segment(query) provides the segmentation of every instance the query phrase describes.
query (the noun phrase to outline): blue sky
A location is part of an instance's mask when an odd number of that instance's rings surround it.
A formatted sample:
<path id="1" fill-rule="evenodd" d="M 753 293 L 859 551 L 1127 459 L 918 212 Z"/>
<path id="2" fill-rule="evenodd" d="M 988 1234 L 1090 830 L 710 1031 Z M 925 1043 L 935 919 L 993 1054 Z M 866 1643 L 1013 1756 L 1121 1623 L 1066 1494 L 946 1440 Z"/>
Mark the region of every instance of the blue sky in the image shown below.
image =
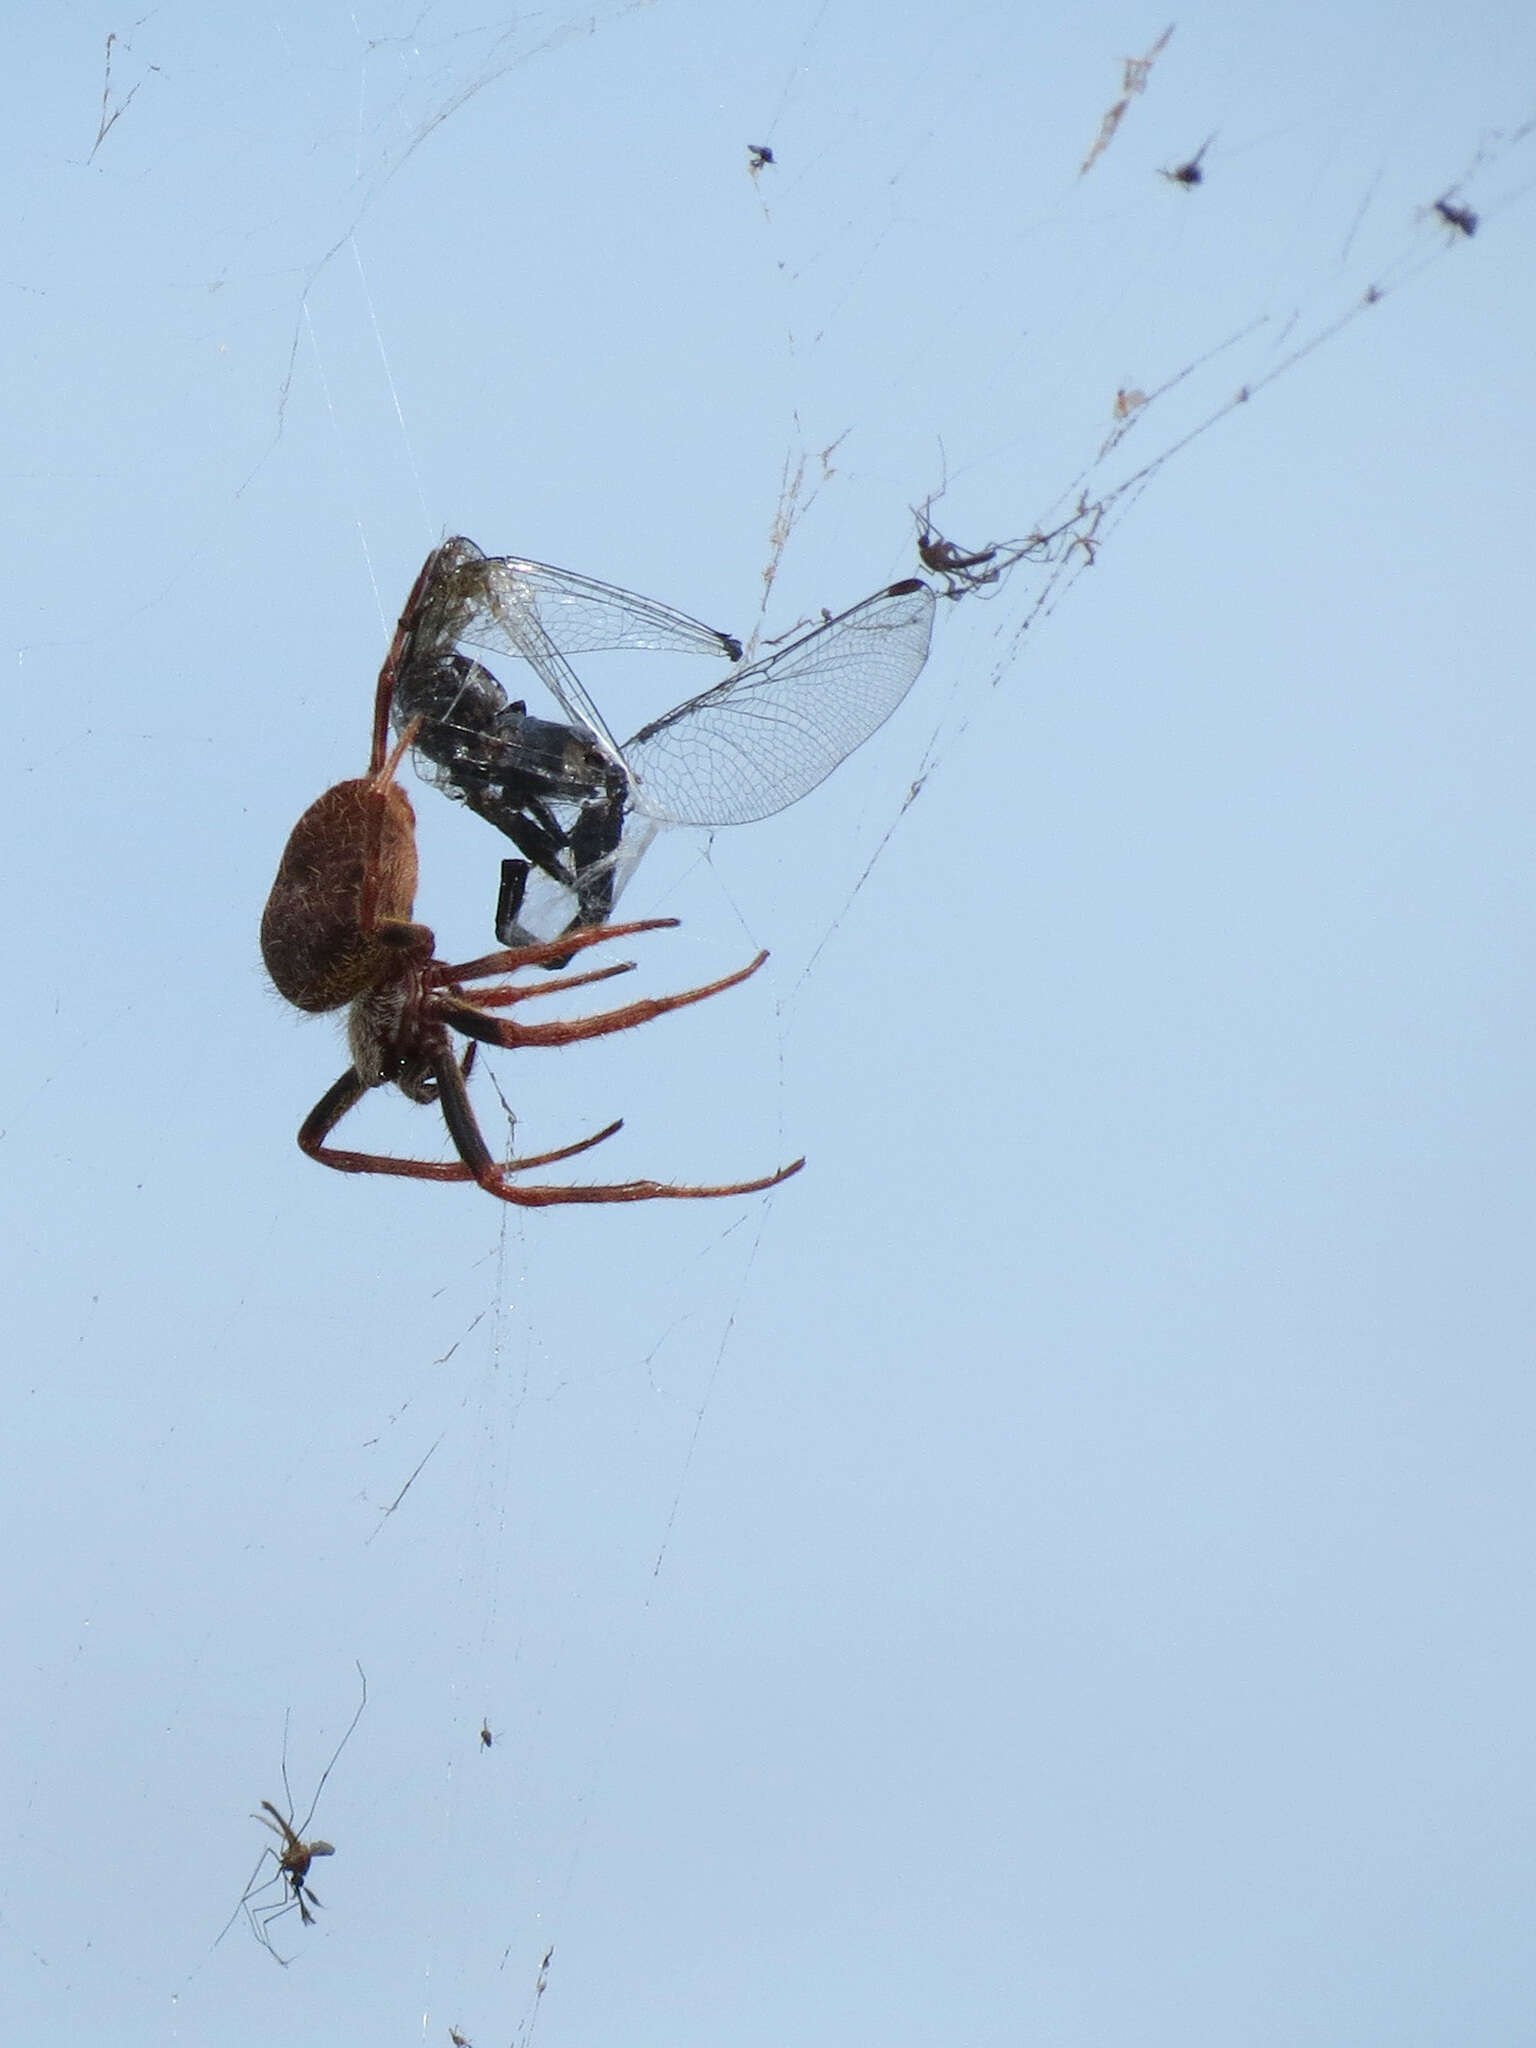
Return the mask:
<path id="1" fill-rule="evenodd" d="M 12 1385 L 6 1461 L 4 1978 L 18 2036 L 139 2043 L 272 2040 L 701 2044 L 1515 2043 L 1533 2007 L 1531 745 L 1528 573 L 1534 30 L 1519 8 L 1187 9 L 1106 152 L 1078 174 L 1103 113 L 1167 19 L 1106 5 L 1042 23 L 1016 8 L 605 6 L 499 24 L 457 1 L 280 16 L 223 7 L 13 21 L 10 445 L 4 604 L 15 684 L 7 824 L 14 1036 L 3 1131 Z M 365 765 L 373 677 L 419 562 L 449 532 L 632 588 L 747 637 L 843 608 L 914 568 L 912 507 L 945 484 L 938 523 L 964 543 L 1027 533 L 1090 491 L 1114 496 L 1097 561 L 940 608 L 930 664 L 892 723 L 813 797 L 766 824 L 657 842 L 623 907 L 684 923 L 637 948 L 636 993 L 702 981 L 771 949 L 750 986 L 617 1040 L 482 1063 L 481 1117 L 542 1149 L 623 1115 L 604 1175 L 723 1180 L 808 1154 L 804 1175 L 752 1202 L 520 1213 L 471 1191 L 324 1173 L 292 1136 L 346 1059 L 332 1024 L 290 1014 L 262 978 L 255 927 L 287 830 L 319 790 Z M 231 1915 L 287 1767 L 300 1814 L 356 1705 L 360 1662 L 370 1701 L 321 1801 L 320 1925 L 278 1930 L 285 1972 Z M 419 785 L 422 916 L 450 958 L 487 947 L 501 842 Z M 581 673 L 625 732 L 697 684 L 617 656 Z M 353 1120 L 359 1144 L 443 1151 L 432 1111 L 379 1096 Z M 1480 215 L 1469 241 L 1429 210 L 1449 190 Z M 1109 452 L 1117 390 L 1154 394 Z M 1199 188 L 1160 178 L 1211 137 Z"/>

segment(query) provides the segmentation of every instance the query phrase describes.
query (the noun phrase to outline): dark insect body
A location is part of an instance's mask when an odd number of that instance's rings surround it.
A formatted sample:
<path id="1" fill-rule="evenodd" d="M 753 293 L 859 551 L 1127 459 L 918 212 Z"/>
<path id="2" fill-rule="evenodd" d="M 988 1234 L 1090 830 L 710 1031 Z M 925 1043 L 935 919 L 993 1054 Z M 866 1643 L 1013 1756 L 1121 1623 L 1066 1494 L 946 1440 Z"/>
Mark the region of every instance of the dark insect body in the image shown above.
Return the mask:
<path id="1" fill-rule="evenodd" d="M 1478 215 L 1469 208 L 1453 204 L 1447 196 L 1436 200 L 1433 210 L 1445 224 L 1469 239 L 1475 234 L 1479 219 Z"/>
<path id="2" fill-rule="evenodd" d="M 1214 133 L 1206 139 L 1192 157 L 1169 169 L 1165 169 L 1160 173 L 1167 181 L 1179 184 L 1188 189 L 1200 186 L 1204 181 L 1203 161 L 1215 137 Z"/>
<path id="3" fill-rule="evenodd" d="M 255 1816 L 272 1830 L 282 1844 L 282 1853 L 277 1858 L 279 1872 L 288 1889 L 287 1905 L 297 1905 L 303 1925 L 315 1925 L 311 1907 L 322 1904 L 306 1884 L 313 1859 L 334 1855 L 334 1845 L 324 1840 L 302 1841 L 294 1829 L 290 1818 L 285 1818 L 271 1802 L 264 1799 L 261 1803 L 262 1813 Z"/>

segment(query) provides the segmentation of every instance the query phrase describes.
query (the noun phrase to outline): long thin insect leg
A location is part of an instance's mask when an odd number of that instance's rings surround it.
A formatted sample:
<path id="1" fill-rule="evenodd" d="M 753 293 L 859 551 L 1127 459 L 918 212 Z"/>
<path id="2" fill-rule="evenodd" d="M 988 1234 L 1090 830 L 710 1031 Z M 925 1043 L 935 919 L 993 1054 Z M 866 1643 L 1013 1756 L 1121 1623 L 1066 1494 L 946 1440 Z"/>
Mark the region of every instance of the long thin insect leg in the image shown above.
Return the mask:
<path id="1" fill-rule="evenodd" d="M 358 1660 L 356 1664 L 361 1685 L 361 1695 L 358 1706 L 354 1714 L 320 1778 L 308 1813 L 297 1831 L 300 1836 L 306 1835 L 328 1779 L 360 1720 L 367 1704 L 368 1696 L 367 1680 L 361 1664 Z"/>

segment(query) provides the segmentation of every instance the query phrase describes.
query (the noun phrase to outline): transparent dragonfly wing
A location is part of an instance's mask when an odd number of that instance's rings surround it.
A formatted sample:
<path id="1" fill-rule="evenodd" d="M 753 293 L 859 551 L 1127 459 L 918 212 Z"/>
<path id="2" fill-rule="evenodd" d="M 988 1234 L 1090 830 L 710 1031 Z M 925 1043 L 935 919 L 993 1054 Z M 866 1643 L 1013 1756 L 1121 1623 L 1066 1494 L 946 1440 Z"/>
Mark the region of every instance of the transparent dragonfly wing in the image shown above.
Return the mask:
<path id="1" fill-rule="evenodd" d="M 569 571 L 515 557 L 486 557 L 472 542 L 458 537 L 440 547 L 423 599 L 417 645 L 428 653 L 460 646 L 526 660 L 570 718 L 585 729 L 616 764 L 622 765 L 622 750 L 566 656 L 602 650 L 636 649 L 707 655 L 733 661 L 740 659 L 740 641 L 666 606 Z"/>
<path id="2" fill-rule="evenodd" d="M 556 939 L 568 930 L 581 909 L 579 892 L 536 868 L 527 878 L 523 899 L 517 913 L 516 930 L 522 935 L 509 938 L 506 943 L 534 943 Z M 612 871 L 612 903 L 616 905 L 641 859 L 661 828 L 657 822 L 632 812 L 625 819 L 620 845 L 606 863 Z"/>
<path id="3" fill-rule="evenodd" d="M 660 603 L 571 572 L 517 557 L 481 558 L 486 579 L 499 593 L 515 585 L 518 606 L 536 610 L 550 638 L 565 653 L 634 648 L 701 653 L 739 661 L 742 645 L 737 639 Z"/>
<path id="4" fill-rule="evenodd" d="M 487 557 L 469 540 L 455 537 L 433 553 L 418 578 L 381 677 L 398 733 L 411 730 L 419 772 L 497 827 L 519 850 L 507 863 L 496 924 L 550 938 L 573 922 L 606 914 L 658 826 L 744 823 L 773 815 L 812 790 L 893 713 L 927 661 L 936 593 L 920 580 L 896 584 L 759 658 L 742 664 L 740 642 L 671 608 L 570 572 L 515 557 Z M 631 649 L 708 655 L 738 664 L 720 684 L 652 721 L 621 748 L 567 656 Z M 517 690 L 503 656 L 530 664 L 568 724 L 528 714 L 480 654 Z"/>
<path id="5" fill-rule="evenodd" d="M 932 587 L 915 579 L 894 585 L 774 652 L 737 669 L 720 684 L 643 727 L 621 750 L 640 811 L 657 822 L 700 826 L 750 823 L 773 815 L 806 795 L 885 722 L 904 698 L 927 660 L 936 598 Z"/>

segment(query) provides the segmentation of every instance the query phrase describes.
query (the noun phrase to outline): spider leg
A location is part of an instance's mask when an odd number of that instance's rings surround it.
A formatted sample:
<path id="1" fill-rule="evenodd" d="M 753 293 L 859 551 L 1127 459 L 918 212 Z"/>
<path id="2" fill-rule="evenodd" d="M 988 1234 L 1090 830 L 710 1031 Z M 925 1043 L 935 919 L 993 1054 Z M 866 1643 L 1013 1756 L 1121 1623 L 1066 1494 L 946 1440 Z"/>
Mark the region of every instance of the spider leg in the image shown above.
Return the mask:
<path id="1" fill-rule="evenodd" d="M 560 1148 L 500 1163 L 500 1171 L 522 1171 L 554 1164 L 593 1148 L 618 1132 L 623 1126 L 623 1119 L 618 1119 L 594 1134 Z"/>
<path id="2" fill-rule="evenodd" d="M 476 1120 L 456 1060 L 449 1054 L 440 1054 L 431 1063 L 439 1085 L 439 1102 L 451 1135 L 469 1171 L 482 1188 L 501 1199 L 522 1206 L 629 1202 L 656 1199 L 706 1199 L 750 1193 L 772 1187 L 802 1169 L 803 1158 L 767 1176 L 741 1183 L 715 1186 L 679 1186 L 646 1181 L 594 1186 L 513 1186 L 504 1179 L 505 1173 L 536 1162 L 513 1162 L 503 1168 L 493 1159 Z"/>
<path id="3" fill-rule="evenodd" d="M 764 951 L 745 967 L 714 982 L 668 996 L 644 999 L 622 1008 L 579 1019 L 529 1025 L 498 1021 L 487 1017 L 472 998 L 457 997 L 445 991 L 434 996 L 432 1008 L 435 1015 L 466 1036 L 510 1049 L 530 1045 L 565 1045 L 633 1028 L 671 1011 L 700 1002 L 747 979 L 763 965 L 768 956 Z"/>
<path id="4" fill-rule="evenodd" d="M 669 918 L 571 930 L 556 940 L 504 949 L 463 964 L 432 962 L 423 976 L 429 986 L 455 985 L 464 981 L 507 974 L 525 966 L 562 961 L 577 951 L 615 939 L 657 930 L 676 928 L 680 920 Z"/>
<path id="5" fill-rule="evenodd" d="M 634 970 L 635 962 L 624 962 L 579 975 L 558 977 L 539 985 L 519 986 L 507 985 L 495 989 L 475 992 L 472 1000 L 477 1009 L 509 1006 L 521 1001 L 596 983 Z"/>
<path id="6" fill-rule="evenodd" d="M 320 1100 L 302 1126 L 297 1140 L 308 1157 L 342 1172 L 387 1174 L 401 1177 L 461 1183 L 480 1179 L 480 1174 L 468 1163 L 432 1162 L 341 1150 L 327 1146 L 323 1141 L 368 1090 L 352 1068 Z M 508 1162 L 500 1168 L 491 1160 L 492 1171 L 523 1170 L 551 1165 L 597 1146 L 622 1128 L 622 1118 L 587 1137 L 551 1151 Z M 451 1056 L 434 1064 L 445 1118 L 456 1145 L 463 1152 L 448 1106 L 450 1101 L 469 1107 L 464 1081 L 470 1063 L 467 1056 L 462 1066 Z M 452 1072 L 453 1080 L 445 1084 L 444 1072 Z M 487 1161 L 491 1156 L 480 1140 Z"/>
<path id="7" fill-rule="evenodd" d="M 802 1157 L 771 1174 L 743 1182 L 718 1185 L 674 1185 L 645 1180 L 605 1185 L 510 1187 L 483 1181 L 479 1185 L 500 1198 L 521 1206 L 539 1207 L 566 1204 L 597 1204 L 624 1203 L 662 1199 L 713 1199 L 745 1195 L 770 1189 L 802 1170 L 806 1160 Z"/>

